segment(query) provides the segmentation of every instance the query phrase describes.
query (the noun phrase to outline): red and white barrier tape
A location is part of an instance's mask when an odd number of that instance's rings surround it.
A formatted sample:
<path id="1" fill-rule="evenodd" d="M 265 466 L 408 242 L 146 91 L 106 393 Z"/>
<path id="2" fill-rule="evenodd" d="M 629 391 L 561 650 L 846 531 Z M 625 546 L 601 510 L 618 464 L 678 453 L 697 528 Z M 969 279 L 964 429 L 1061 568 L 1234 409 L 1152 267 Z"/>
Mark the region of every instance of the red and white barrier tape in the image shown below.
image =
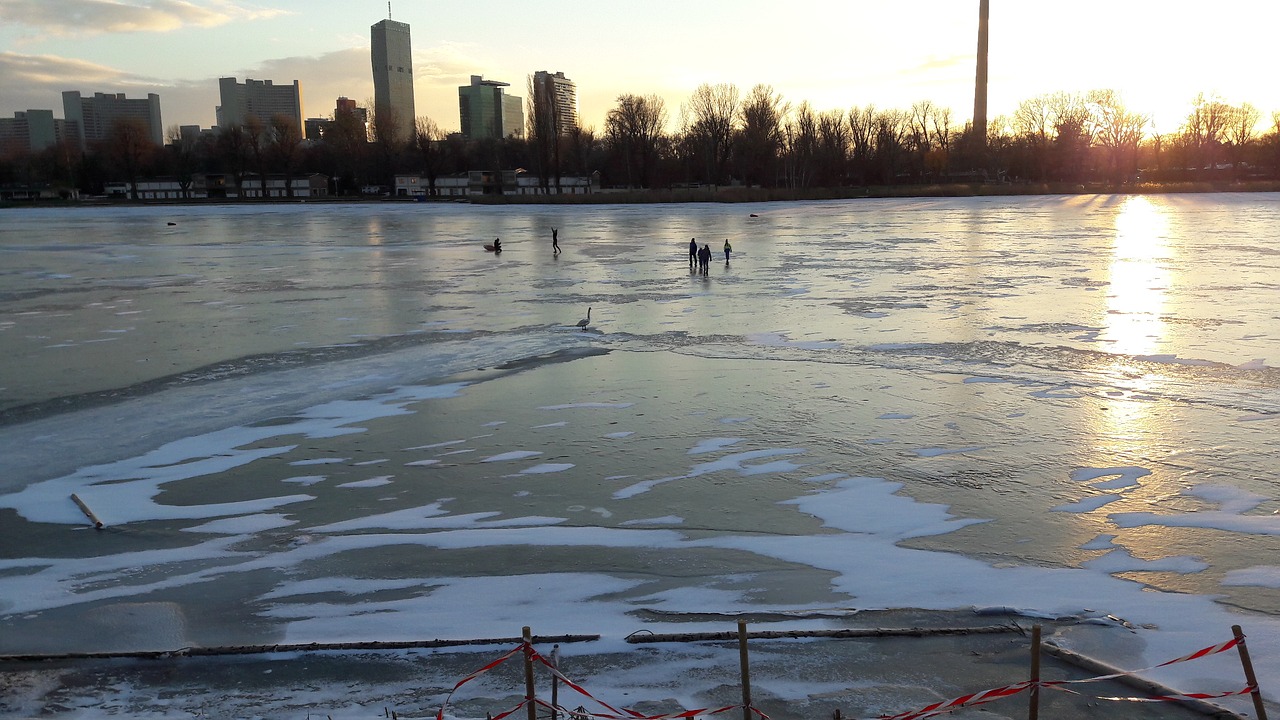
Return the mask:
<path id="1" fill-rule="evenodd" d="M 522 643 L 483 667 L 473 672 L 456 683 L 450 691 L 441 707 L 436 715 L 436 720 L 443 720 L 444 713 L 447 706 L 454 693 L 462 686 L 467 683 L 501 664 L 514 655 L 524 650 L 525 645 Z"/>
<path id="2" fill-rule="evenodd" d="M 444 720 L 444 712 L 454 693 L 462 686 L 501 664 L 522 651 L 548 668 L 553 675 L 567 686 L 607 709 L 609 713 L 597 713 L 567 709 L 559 705 L 552 705 L 536 698 L 527 698 L 516 706 L 491 719 L 502 720 L 532 701 L 549 709 L 562 711 L 570 718 L 598 718 L 602 720 L 690 720 L 699 715 L 714 715 L 744 707 L 736 704 L 715 709 L 704 708 L 667 714 L 647 715 L 627 708 L 619 709 L 599 699 L 563 674 L 556 666 L 527 643 L 522 643 L 498 658 L 458 681 L 450 691 L 436 716 L 436 720 Z M 877 720 L 917 720 L 983 704 L 1021 693 L 1035 686 L 1081 694 L 1062 685 L 1090 683 L 1118 678 L 1197 659 L 1235 648 L 1243 638 L 1229 640 L 1150 667 L 1075 680 L 1043 681 L 1038 682 L 1026 681 L 965 695 L 935 703 L 915 711 L 880 716 Z M 1188 699 L 1210 699 L 1254 693 L 1257 687 L 1219 693 L 1194 693 L 1146 698 L 1120 697 L 1099 697 L 1103 700 L 1138 702 L 1164 702 Z M 746 708 L 763 720 L 770 720 L 768 715 L 753 706 Z"/>
<path id="3" fill-rule="evenodd" d="M 880 716 L 882 720 L 916 720 L 994 701 L 1020 693 L 1030 688 L 1034 684 L 1028 681 L 1023 682 L 970 694 L 933 704 L 915 711 L 905 712 L 890 716 Z"/>
<path id="4" fill-rule="evenodd" d="M 1075 694 L 1081 694 L 1062 685 L 1098 682 L 1135 674 L 1216 654 L 1236 647 L 1242 639 L 1234 638 L 1228 641 L 1201 649 L 1187 655 L 1146 668 L 1076 680 L 1042 681 L 1034 683 L 1028 681 L 963 696 L 931 705 L 916 711 L 889 716 L 880 716 L 880 720 L 916 720 L 992 701 L 1016 694 L 1035 686 L 1054 689 Z M 1180 695 L 1143 698 L 1102 697 L 1097 699 L 1142 702 L 1158 702 L 1177 701 L 1181 699 L 1208 699 L 1252 693 L 1256 688 L 1249 687 L 1241 691 L 1230 691 L 1218 694 L 1190 693 Z"/>

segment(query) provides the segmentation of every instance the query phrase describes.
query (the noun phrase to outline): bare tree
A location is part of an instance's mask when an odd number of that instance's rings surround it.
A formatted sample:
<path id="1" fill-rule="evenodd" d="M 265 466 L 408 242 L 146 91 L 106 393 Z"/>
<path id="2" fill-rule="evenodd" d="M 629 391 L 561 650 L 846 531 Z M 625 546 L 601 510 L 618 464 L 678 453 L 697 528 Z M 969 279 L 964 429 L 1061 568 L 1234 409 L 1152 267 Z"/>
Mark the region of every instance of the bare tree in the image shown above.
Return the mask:
<path id="1" fill-rule="evenodd" d="M 189 199 L 197 165 L 197 149 L 195 139 L 182 133 L 179 126 L 171 125 L 166 132 L 168 159 L 184 199 Z"/>
<path id="2" fill-rule="evenodd" d="M 818 141 L 817 118 L 810 104 L 806 100 L 796 110 L 792 117 L 784 126 L 785 149 L 784 154 L 784 177 L 788 187 L 795 188 L 809 187 L 813 180 L 818 150 Z"/>
<path id="3" fill-rule="evenodd" d="M 705 179 L 712 184 L 722 184 L 732 148 L 732 142 L 739 105 L 739 91 L 734 84 L 723 84 L 712 85 L 704 83 L 698 87 L 682 110 L 684 121 L 683 134 L 692 140 L 702 156 L 706 174 Z"/>
<path id="4" fill-rule="evenodd" d="M 1113 89 L 1091 91 L 1087 98 L 1093 129 L 1092 135 L 1100 146 L 1106 149 L 1112 180 L 1122 183 L 1126 177 L 1133 177 L 1137 170 L 1137 149 L 1149 120 L 1147 116 L 1129 111 Z"/>
<path id="5" fill-rule="evenodd" d="M 389 108 L 376 108 L 371 121 L 373 144 L 377 151 L 379 183 L 388 187 L 392 186 L 402 145 L 400 138 L 403 133 L 395 113 Z"/>
<path id="6" fill-rule="evenodd" d="M 658 146 L 667 118 L 664 101 L 657 95 L 642 96 L 625 94 L 618 97 L 616 106 L 606 114 L 605 133 L 606 140 L 615 153 L 620 155 L 624 163 L 629 187 L 635 187 L 638 179 L 640 187 L 649 187 L 657 157 Z"/>
<path id="7" fill-rule="evenodd" d="M 535 75 L 527 75 L 526 90 L 526 132 L 537 168 L 540 186 L 544 194 L 550 193 L 551 175 L 555 175 L 555 185 L 559 188 L 559 121 L 552 102 L 553 94 L 548 87 L 538 88 Z"/>
<path id="8" fill-rule="evenodd" d="M 790 105 L 784 102 L 780 94 L 775 94 L 771 85 L 758 84 L 754 86 L 740 108 L 741 126 L 738 142 L 739 156 L 742 163 L 744 181 L 748 184 L 776 184 L 776 164 L 783 140 L 783 124 L 790 111 Z"/>
<path id="9" fill-rule="evenodd" d="M 1196 164 L 1211 170 L 1217 162 L 1218 148 L 1222 143 L 1232 112 L 1231 107 L 1215 94 L 1207 97 L 1202 92 L 1193 100 L 1191 112 L 1184 123 L 1181 134 L 1183 142 L 1196 154 Z"/>
<path id="10" fill-rule="evenodd" d="M 443 167 L 445 153 L 441 142 L 444 138 L 444 134 L 436 123 L 427 116 L 419 116 L 416 120 L 416 127 L 415 144 L 422 162 L 422 166 L 428 182 L 428 195 L 437 196 L 436 181 Z"/>
<path id="11" fill-rule="evenodd" d="M 1254 106 L 1247 102 L 1232 108 L 1224 132 L 1225 139 L 1232 145 L 1235 157 L 1232 165 L 1237 167 L 1241 164 L 1248 145 L 1253 141 L 1256 131 L 1256 127 L 1261 118 L 1261 112 Z"/>
<path id="12" fill-rule="evenodd" d="M 851 154 L 851 166 L 860 184 L 866 184 L 875 148 L 875 137 L 874 120 L 876 113 L 873 104 L 862 107 L 854 106 L 849 111 L 847 117 L 850 130 Z"/>
<path id="13" fill-rule="evenodd" d="M 838 109 L 820 113 L 817 117 L 818 155 L 817 178 L 819 186 L 832 187 L 843 185 L 847 174 L 850 145 L 850 132 L 845 120 L 844 111 Z"/>
<path id="14" fill-rule="evenodd" d="M 245 143 L 259 178 L 260 188 L 260 196 L 263 200 L 268 197 L 267 182 L 267 167 L 266 158 L 268 147 L 268 129 L 256 115 L 248 115 L 243 127 Z"/>
<path id="15" fill-rule="evenodd" d="M 137 182 L 143 168 L 156 149 L 148 136 L 146 128 L 141 120 L 136 118 L 120 118 L 112 123 L 108 141 L 112 157 L 125 175 L 130 188 L 130 198 L 136 201 L 138 197 L 137 192 Z"/>
<path id="16" fill-rule="evenodd" d="M 298 160 L 299 150 L 301 142 L 301 133 L 295 120 L 282 114 L 275 114 L 270 121 L 270 152 L 276 168 L 284 174 L 285 190 L 287 197 L 293 197 L 293 188 L 292 183 Z"/>

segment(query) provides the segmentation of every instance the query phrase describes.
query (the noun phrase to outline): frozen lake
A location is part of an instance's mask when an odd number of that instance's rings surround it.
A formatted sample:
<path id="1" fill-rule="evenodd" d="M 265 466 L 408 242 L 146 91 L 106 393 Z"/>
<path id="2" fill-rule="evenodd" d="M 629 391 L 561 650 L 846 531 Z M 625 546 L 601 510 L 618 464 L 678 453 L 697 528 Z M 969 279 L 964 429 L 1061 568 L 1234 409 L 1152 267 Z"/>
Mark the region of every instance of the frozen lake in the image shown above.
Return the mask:
<path id="1" fill-rule="evenodd" d="M 528 624 L 538 633 L 601 633 L 610 651 L 631 631 L 731 630 L 715 613 L 775 613 L 777 628 L 827 628 L 840 613 L 876 608 L 1011 608 L 1025 615 L 1087 619 L 1054 638 L 1127 668 L 1145 667 L 1230 638 L 1230 625 L 1243 625 L 1269 697 L 1280 697 L 1280 503 L 1276 488 L 1280 406 L 1280 198 L 1272 193 L 892 200 L 744 205 L 506 207 L 418 204 L 102 208 L 0 211 L 0 653 L 160 649 L 197 645 L 509 636 Z M 1183 691 L 1219 692 L 1241 686 L 1238 663 L 1177 666 L 1151 674 Z M 714 252 L 708 277 L 689 272 L 686 249 L 692 236 Z M 69 496 L 83 498 L 108 526 L 95 533 Z M 501 236 L 501 256 L 481 249 Z M 574 327 L 591 307 L 589 331 Z M 552 256 L 552 227 L 564 252 Z"/>

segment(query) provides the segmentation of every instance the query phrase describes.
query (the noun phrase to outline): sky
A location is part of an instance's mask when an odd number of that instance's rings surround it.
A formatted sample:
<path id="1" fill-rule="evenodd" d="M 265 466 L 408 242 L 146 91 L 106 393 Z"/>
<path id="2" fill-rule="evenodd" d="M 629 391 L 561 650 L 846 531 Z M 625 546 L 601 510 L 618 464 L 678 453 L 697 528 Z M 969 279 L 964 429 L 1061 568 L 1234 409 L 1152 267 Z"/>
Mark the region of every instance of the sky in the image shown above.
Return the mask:
<path id="1" fill-rule="evenodd" d="M 910 4 L 877 0 L 648 0 L 644 3 L 495 0 L 467 3 L 395 0 L 390 16 L 411 26 L 418 116 L 427 115 L 446 131 L 459 129 L 457 89 L 473 75 L 510 83 L 509 93 L 524 98 L 527 77 L 538 70 L 563 73 L 577 84 L 581 123 L 599 130 L 619 94 L 657 94 L 665 100 L 671 130 L 679 125 L 681 107 L 700 84 L 732 83 L 744 97 L 755 84 L 767 84 L 794 106 L 807 100 L 817 112 L 863 106 L 907 109 L 923 99 L 951 110 L 952 121 L 960 125 L 972 118 L 978 0 L 916 0 Z M 159 93 L 164 126 L 215 124 L 219 76 L 301 84 L 304 116 L 328 117 L 340 95 L 371 103 L 370 26 L 389 15 L 385 0 L 0 0 L 0 118 L 28 109 L 51 109 L 62 118 L 61 92 L 125 92 L 129 98 Z M 1217 94 L 1230 104 L 1249 102 L 1261 110 L 1265 127 L 1280 106 L 1280 85 L 1274 73 L 1273 29 L 1280 25 L 1280 4 L 1269 0 L 1225 0 L 1193 6 L 1156 0 L 1077 0 L 1070 4 L 991 0 L 989 116 L 1011 114 L 1022 101 L 1047 93 L 1115 89 L 1132 109 L 1149 115 L 1160 132 L 1177 130 L 1197 93 Z"/>

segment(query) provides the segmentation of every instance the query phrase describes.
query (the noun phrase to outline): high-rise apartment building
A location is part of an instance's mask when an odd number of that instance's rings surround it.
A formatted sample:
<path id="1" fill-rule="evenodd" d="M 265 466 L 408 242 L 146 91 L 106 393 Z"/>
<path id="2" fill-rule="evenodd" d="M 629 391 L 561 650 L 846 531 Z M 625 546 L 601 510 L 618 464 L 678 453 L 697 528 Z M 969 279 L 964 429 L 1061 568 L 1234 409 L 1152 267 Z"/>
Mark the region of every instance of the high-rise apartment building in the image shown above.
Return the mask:
<path id="1" fill-rule="evenodd" d="M 92 98 L 82 97 L 80 91 L 64 91 L 63 96 L 64 119 L 76 123 L 81 144 L 107 140 L 116 121 L 127 118 L 139 121 L 145 129 L 147 138 L 157 146 L 163 143 L 163 127 L 161 119 L 159 94 L 151 93 L 144 99 L 127 99 L 124 93 L 114 94 L 95 93 Z"/>
<path id="2" fill-rule="evenodd" d="M 371 60 L 374 85 L 374 123 L 386 123 L 389 117 L 396 140 L 407 140 L 415 134 L 415 118 L 414 91 L 410 29 L 408 24 L 387 19 L 371 25 Z"/>
<path id="3" fill-rule="evenodd" d="M 576 92 L 576 86 L 573 81 L 565 77 L 563 72 L 550 73 L 545 71 L 537 71 L 534 76 L 533 88 L 535 108 L 547 108 L 554 125 L 555 133 L 561 135 L 571 134 L 578 126 L 578 118 Z"/>
<path id="4" fill-rule="evenodd" d="M 248 78 L 241 84 L 233 77 L 219 78 L 219 87 L 221 104 L 217 109 L 217 121 L 220 128 L 246 124 L 250 118 L 256 118 L 264 127 L 269 126 L 275 116 L 286 116 L 301 133 L 303 127 L 302 94 L 299 81 L 295 80 L 291 85 L 276 86 L 269 80 L 255 80 Z"/>
<path id="5" fill-rule="evenodd" d="M 467 139 L 518 137 L 524 137 L 523 98 L 505 95 L 502 88 L 508 87 L 509 83 L 483 79 L 481 75 L 472 75 L 470 85 L 458 87 L 461 132 Z"/>
<path id="6" fill-rule="evenodd" d="M 37 152 L 68 140 L 79 143 L 79 130 L 75 123 L 53 117 L 53 110 L 36 110 L 16 111 L 13 118 L 0 118 L 0 158 L 28 152 Z"/>

